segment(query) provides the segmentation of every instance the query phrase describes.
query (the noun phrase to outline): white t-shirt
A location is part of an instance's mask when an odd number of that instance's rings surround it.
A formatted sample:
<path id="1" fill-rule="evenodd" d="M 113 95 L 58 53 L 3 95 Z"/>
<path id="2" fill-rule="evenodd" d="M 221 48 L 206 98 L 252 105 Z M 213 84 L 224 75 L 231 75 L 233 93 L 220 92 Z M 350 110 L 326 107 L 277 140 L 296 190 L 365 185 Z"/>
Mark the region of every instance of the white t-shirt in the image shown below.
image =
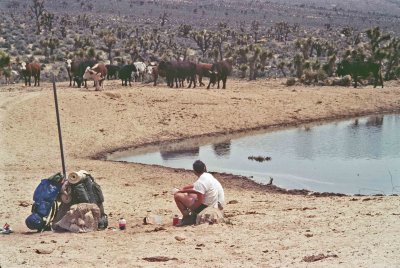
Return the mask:
<path id="1" fill-rule="evenodd" d="M 220 182 L 209 173 L 205 172 L 204 172 L 193 185 L 193 189 L 198 192 L 202 194 L 204 194 L 204 204 L 210 207 L 218 208 L 218 203 L 220 203 L 223 207 L 224 203 L 224 191 Z"/>

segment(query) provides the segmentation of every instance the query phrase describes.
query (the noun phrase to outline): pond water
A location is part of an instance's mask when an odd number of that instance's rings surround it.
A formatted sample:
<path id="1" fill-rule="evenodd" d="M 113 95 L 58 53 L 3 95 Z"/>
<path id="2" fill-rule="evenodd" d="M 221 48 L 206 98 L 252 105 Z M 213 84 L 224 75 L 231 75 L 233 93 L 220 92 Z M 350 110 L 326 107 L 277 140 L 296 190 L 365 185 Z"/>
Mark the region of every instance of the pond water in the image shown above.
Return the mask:
<path id="1" fill-rule="evenodd" d="M 273 184 L 288 189 L 304 189 L 321 192 L 331 192 L 351 194 L 385 194 L 400 193 L 400 115 L 383 115 L 381 116 L 372 116 L 318 125 L 311 125 L 265 133 L 257 133 L 242 137 L 229 136 L 202 140 L 193 139 L 180 143 L 141 148 L 132 152 L 127 151 L 110 155 L 108 159 L 147 164 L 153 164 L 177 168 L 192 169 L 192 164 L 195 160 L 200 159 L 205 162 L 209 171 L 222 172 L 247 176 L 259 183 L 268 183 L 273 177 Z M 248 159 L 254 157 L 271 158 L 267 161 L 259 161 Z"/>

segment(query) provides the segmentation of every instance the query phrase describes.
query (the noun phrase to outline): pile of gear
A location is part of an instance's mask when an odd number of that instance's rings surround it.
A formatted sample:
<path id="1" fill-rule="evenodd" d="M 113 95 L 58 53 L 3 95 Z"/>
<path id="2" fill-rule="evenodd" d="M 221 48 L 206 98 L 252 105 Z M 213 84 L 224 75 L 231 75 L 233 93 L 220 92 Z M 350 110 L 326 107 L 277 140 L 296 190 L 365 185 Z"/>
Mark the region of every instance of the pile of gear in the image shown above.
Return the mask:
<path id="1" fill-rule="evenodd" d="M 106 229 L 108 225 L 108 220 L 103 207 L 104 197 L 100 185 L 96 183 L 92 175 L 83 169 L 69 174 L 65 181 L 63 174 L 58 173 L 46 179 L 43 179 L 36 189 L 33 196 L 32 214 L 28 216 L 25 222 L 28 228 L 32 230 L 36 230 L 40 232 L 48 230 L 60 231 L 83 232 Z"/>

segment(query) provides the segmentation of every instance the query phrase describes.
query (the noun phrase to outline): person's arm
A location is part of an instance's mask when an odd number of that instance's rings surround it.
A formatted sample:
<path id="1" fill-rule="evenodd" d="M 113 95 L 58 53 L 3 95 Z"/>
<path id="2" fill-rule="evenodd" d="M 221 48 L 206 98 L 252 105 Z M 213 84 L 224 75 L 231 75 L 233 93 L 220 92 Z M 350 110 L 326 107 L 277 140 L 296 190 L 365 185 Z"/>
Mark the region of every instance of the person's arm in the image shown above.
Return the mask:
<path id="1" fill-rule="evenodd" d="M 189 184 L 184 186 L 177 192 L 182 193 L 189 193 L 188 190 L 193 190 L 193 184 Z"/>
<path id="2" fill-rule="evenodd" d="M 193 189 L 194 185 L 193 187 L 193 184 L 189 184 L 189 185 L 184 186 L 179 190 L 182 191 L 192 189 Z"/>

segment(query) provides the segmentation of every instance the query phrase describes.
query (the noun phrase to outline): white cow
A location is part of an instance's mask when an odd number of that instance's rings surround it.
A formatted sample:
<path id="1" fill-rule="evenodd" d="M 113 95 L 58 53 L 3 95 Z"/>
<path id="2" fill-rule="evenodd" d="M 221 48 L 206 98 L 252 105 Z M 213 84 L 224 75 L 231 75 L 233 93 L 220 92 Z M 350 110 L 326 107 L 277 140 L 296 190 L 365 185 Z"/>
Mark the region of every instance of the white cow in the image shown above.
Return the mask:
<path id="1" fill-rule="evenodd" d="M 139 81 L 139 78 L 141 82 L 143 82 L 144 76 L 144 75 L 146 72 L 146 64 L 142 62 L 134 62 L 134 64 L 136 68 L 136 72 L 133 73 L 135 81 Z"/>
<path id="2" fill-rule="evenodd" d="M 70 59 L 65 59 L 65 63 L 68 74 L 68 75 L 70 82 L 70 86 L 72 86 L 72 62 L 74 62 Z M 73 81 L 73 82 L 75 86 L 75 81 Z"/>

